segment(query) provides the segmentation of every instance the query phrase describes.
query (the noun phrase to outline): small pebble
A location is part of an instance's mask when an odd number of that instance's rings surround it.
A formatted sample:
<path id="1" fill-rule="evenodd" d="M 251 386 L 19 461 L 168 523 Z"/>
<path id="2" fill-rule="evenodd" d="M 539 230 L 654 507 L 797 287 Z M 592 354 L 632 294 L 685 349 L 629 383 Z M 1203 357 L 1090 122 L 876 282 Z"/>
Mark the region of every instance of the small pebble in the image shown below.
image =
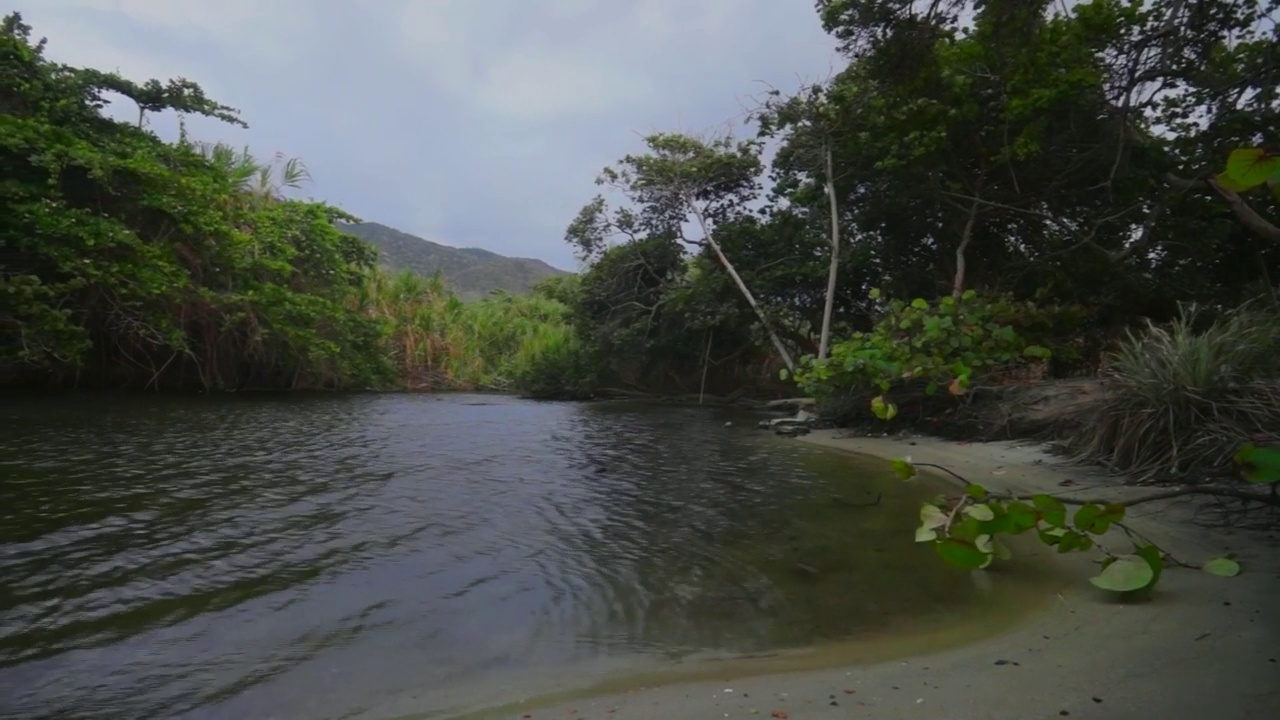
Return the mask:
<path id="1" fill-rule="evenodd" d="M 1102 703 L 1103 701 L 1101 698 L 1097 697 L 1092 697 L 1092 701 L 1096 703 Z"/>

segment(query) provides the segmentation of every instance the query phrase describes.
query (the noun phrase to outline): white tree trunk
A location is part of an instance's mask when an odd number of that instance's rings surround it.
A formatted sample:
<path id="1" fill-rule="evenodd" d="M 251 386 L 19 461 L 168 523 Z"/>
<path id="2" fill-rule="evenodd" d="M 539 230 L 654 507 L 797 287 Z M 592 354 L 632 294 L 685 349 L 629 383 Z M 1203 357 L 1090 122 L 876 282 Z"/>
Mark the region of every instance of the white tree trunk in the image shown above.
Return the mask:
<path id="1" fill-rule="evenodd" d="M 734 267 L 725 255 L 713 236 L 708 225 L 705 215 L 692 198 L 686 198 L 686 202 L 695 215 L 707 243 L 722 266 L 730 276 L 737 287 L 757 316 L 788 371 L 794 372 L 795 366 L 789 353 L 755 299 Z"/>
<path id="2" fill-rule="evenodd" d="M 956 251 L 956 270 L 954 278 L 952 296 L 958 301 L 963 293 L 966 276 L 966 250 L 972 238 L 972 234 L 975 226 L 979 207 L 979 202 L 976 198 L 972 205 L 963 230 L 961 240 Z"/>
<path id="3" fill-rule="evenodd" d="M 838 276 L 840 244 L 837 198 L 834 183 L 833 161 L 831 144 L 829 139 L 825 146 L 826 189 L 829 203 L 831 231 L 830 241 L 831 253 L 818 356 L 819 360 L 825 359 L 829 353 L 831 327 Z"/>

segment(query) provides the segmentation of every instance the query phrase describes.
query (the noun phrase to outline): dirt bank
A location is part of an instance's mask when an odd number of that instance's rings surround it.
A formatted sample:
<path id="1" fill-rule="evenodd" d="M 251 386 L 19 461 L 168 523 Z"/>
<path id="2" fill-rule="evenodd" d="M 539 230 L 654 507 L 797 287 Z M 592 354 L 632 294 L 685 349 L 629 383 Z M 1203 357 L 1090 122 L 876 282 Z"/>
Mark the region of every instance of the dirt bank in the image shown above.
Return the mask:
<path id="1" fill-rule="evenodd" d="M 1280 540 L 1275 534 L 1202 528 L 1188 523 L 1197 501 L 1184 499 L 1134 508 L 1129 523 L 1185 562 L 1236 552 L 1245 572 L 1240 577 L 1222 580 L 1194 570 L 1167 570 L 1151 602 L 1126 605 L 1093 588 L 1086 579 L 1096 571 L 1089 555 L 1073 554 L 1059 560 L 1072 581 L 1042 614 L 1000 636 L 957 648 L 919 654 L 911 659 L 774 675 L 739 677 L 729 672 L 711 681 L 661 687 L 548 705 L 535 702 L 488 717 L 673 720 L 725 718 L 986 720 L 1052 718 L 1226 720 L 1280 717 Z M 937 440 L 845 439 L 832 432 L 817 432 L 801 440 L 840 450 L 942 464 L 997 491 L 1109 494 L 1119 499 L 1146 491 L 1115 486 L 1117 481 L 1063 464 L 1036 445 L 1007 443 L 967 444 Z"/>

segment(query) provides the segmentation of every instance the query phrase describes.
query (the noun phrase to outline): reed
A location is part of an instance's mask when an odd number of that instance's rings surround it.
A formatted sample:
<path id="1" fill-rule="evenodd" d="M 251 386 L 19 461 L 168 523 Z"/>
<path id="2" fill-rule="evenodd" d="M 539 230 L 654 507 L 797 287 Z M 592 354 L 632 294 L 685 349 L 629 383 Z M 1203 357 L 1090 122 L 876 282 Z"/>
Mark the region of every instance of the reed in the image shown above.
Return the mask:
<path id="1" fill-rule="evenodd" d="M 419 390 L 463 390 L 524 391 L 522 385 L 537 382 L 534 375 L 552 357 L 561 358 L 580 349 L 565 304 L 540 295 L 520 296 L 497 294 L 473 303 L 464 303 L 453 294 L 438 275 L 424 278 L 407 270 L 393 275 L 379 269 L 371 275 L 359 308 L 383 327 L 385 350 L 403 388 Z"/>

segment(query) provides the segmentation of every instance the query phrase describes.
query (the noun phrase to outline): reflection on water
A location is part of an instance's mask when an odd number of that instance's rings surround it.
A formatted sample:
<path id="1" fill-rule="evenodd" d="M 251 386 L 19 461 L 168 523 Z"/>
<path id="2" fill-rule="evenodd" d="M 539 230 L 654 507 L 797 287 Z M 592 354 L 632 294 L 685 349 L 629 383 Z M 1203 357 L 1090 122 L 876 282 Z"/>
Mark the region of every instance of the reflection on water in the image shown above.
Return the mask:
<path id="1" fill-rule="evenodd" d="M 483 682 L 490 693 L 547 668 L 655 667 L 691 653 L 744 653 L 851 637 L 984 602 L 968 575 L 942 569 L 930 549 L 910 542 L 919 500 L 931 488 L 900 483 L 876 465 L 765 436 L 708 411 L 619 404 L 539 404 L 503 398 L 365 395 L 236 399 L 98 399 L 8 403 L 0 445 L 0 718 L 142 718 L 373 717 L 390 705 L 427 712 L 455 699 L 449 692 Z"/>

